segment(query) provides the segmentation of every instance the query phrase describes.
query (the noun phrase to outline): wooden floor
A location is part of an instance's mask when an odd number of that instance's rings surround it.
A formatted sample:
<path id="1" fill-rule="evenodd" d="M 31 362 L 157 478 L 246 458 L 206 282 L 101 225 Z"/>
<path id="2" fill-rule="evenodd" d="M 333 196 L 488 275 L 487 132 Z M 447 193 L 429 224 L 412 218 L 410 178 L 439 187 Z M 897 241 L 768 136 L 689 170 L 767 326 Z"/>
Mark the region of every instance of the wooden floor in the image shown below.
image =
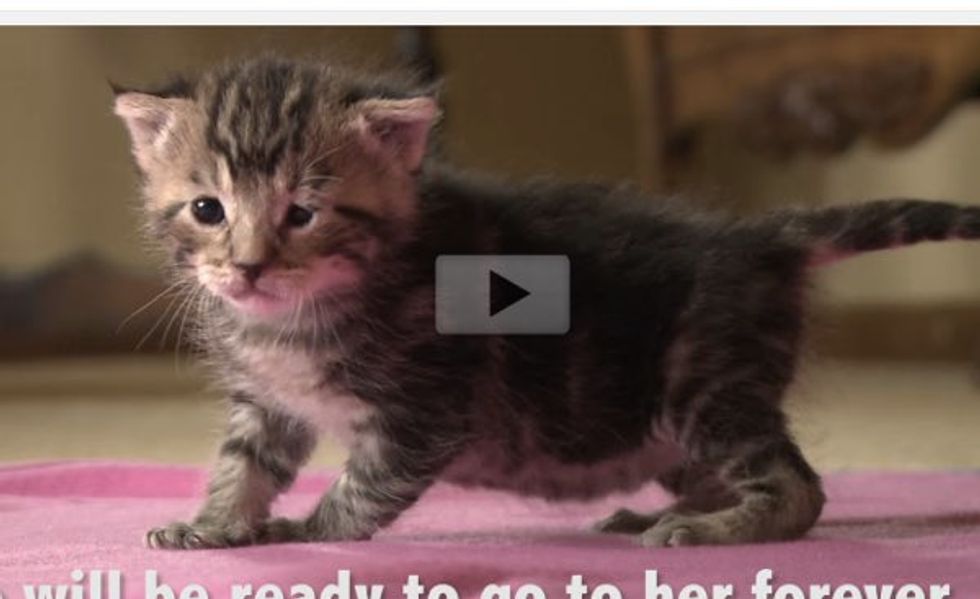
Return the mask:
<path id="1" fill-rule="evenodd" d="M 67 459 L 109 459 L 197 464 L 207 463 L 213 455 L 222 426 L 221 409 L 217 394 L 205 392 L 204 373 L 186 363 L 167 358 L 88 359 L 0 365 L 0 462 Z M 807 366 L 789 400 L 796 433 L 811 460 L 823 471 L 864 468 L 905 469 L 949 469 L 980 468 L 980 392 L 966 366 L 865 363 L 846 364 L 825 362 Z M 315 464 L 340 464 L 343 452 L 327 443 L 319 450 Z"/>

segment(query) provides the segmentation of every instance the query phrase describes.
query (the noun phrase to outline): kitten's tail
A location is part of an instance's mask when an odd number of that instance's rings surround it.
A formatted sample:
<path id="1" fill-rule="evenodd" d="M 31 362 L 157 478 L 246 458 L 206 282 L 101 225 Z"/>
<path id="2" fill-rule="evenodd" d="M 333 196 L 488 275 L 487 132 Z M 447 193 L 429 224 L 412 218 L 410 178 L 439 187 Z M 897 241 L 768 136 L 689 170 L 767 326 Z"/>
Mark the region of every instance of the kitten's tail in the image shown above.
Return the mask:
<path id="1" fill-rule="evenodd" d="M 886 199 L 848 206 L 838 206 L 806 211 L 785 212 L 778 215 L 783 233 L 790 235 L 810 249 L 810 265 L 823 266 L 851 256 L 867 252 L 893 248 L 929 241 L 980 239 L 980 206 L 966 206 L 945 202 L 908 199 Z"/>

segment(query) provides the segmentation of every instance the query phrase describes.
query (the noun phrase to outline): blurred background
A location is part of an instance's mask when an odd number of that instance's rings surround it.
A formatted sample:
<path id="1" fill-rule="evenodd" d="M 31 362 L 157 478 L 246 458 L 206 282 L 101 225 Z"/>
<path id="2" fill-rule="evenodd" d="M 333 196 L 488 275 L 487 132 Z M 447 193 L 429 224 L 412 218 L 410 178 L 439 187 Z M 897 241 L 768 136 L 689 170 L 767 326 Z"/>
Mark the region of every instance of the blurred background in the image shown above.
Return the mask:
<path id="1" fill-rule="evenodd" d="M 137 183 L 124 131 L 111 112 L 109 81 L 138 86 L 234 57 L 266 51 L 301 57 L 336 59 L 373 68 L 405 65 L 443 83 L 446 117 L 438 139 L 444 155 L 455 162 L 516 178 L 543 173 L 576 180 L 632 181 L 655 194 L 680 196 L 691 203 L 746 214 L 788 204 L 819 205 L 890 196 L 916 196 L 980 204 L 980 28 L 708 27 L 608 28 L 595 27 L 273 28 L 231 27 L 0 27 L 0 225 L 0 462 L 86 458 L 191 463 L 209 462 L 222 424 L 219 396 L 206 387 L 207 375 L 178 344 L 180 298 L 165 297 L 142 310 L 164 287 L 155 258 L 143 248 L 138 232 Z M 821 271 L 814 288 L 814 324 L 807 363 L 791 399 L 795 430 L 820 468 L 956 469 L 980 467 L 980 391 L 975 382 L 980 360 L 980 247 L 959 242 L 905 249 L 856 259 Z M 316 460 L 323 465 L 343 459 L 328 443 Z"/>

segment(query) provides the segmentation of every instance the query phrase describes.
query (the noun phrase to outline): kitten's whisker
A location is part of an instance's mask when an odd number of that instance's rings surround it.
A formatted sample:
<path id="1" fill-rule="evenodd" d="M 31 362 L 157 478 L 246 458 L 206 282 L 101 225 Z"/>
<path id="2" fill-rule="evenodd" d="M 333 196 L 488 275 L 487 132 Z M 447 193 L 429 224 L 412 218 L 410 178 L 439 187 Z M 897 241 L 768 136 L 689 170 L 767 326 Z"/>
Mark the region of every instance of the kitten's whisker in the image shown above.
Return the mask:
<path id="1" fill-rule="evenodd" d="M 179 373 L 179 362 L 181 346 L 184 332 L 188 317 L 191 311 L 199 309 L 201 298 L 203 297 L 204 287 L 198 287 L 191 296 L 193 299 L 187 304 L 180 322 L 176 337 L 175 356 L 175 368 Z"/>
<path id="2" fill-rule="evenodd" d="M 135 346 L 135 350 L 140 350 L 148 339 L 152 336 L 166 318 L 181 297 L 181 293 L 176 293 L 171 299 L 167 306 L 158 317 L 151 328 L 147 331 Z"/>
<path id="3" fill-rule="evenodd" d="M 301 308 L 301 299 L 294 302 L 293 303 L 289 317 L 287 321 L 285 343 L 286 347 L 290 347 L 292 346 L 297 326 L 297 315 Z"/>
<path id="4" fill-rule="evenodd" d="M 287 327 L 287 333 L 284 341 L 286 348 L 291 348 L 293 345 L 297 330 L 297 322 L 298 320 L 297 315 L 299 311 L 298 304 L 294 306 L 291 316 L 290 316 L 289 323 Z"/>
<path id="5" fill-rule="evenodd" d="M 313 343 L 312 344 L 315 350 L 319 347 L 319 330 L 320 326 L 319 317 L 319 304 L 314 296 L 312 292 L 310 292 L 310 303 L 312 311 L 313 328 L 312 339 Z"/>
<path id="6" fill-rule="evenodd" d="M 346 351 L 340 336 L 337 330 L 335 322 L 331 321 L 328 316 L 327 321 L 327 330 L 331 336 L 333 341 L 333 345 L 337 348 L 340 353 L 346 355 Z"/>
<path id="7" fill-rule="evenodd" d="M 350 145 L 351 141 L 350 140 L 346 140 L 326 150 L 316 157 L 304 162 L 302 170 L 306 171 L 310 171 L 314 170 L 321 165 L 323 161 Z"/>
<path id="8" fill-rule="evenodd" d="M 292 344 L 300 333 L 300 329 L 303 319 L 302 317 L 305 310 L 306 298 L 301 296 L 298 304 L 298 308 L 296 312 L 296 317 L 290 342 Z"/>
<path id="9" fill-rule="evenodd" d="M 193 288 L 189 294 L 185 296 L 183 300 L 172 314 L 162 334 L 159 346 L 162 350 L 169 336 L 169 332 L 185 308 L 189 301 L 195 296 L 199 289 L 200 288 Z"/>
<path id="10" fill-rule="evenodd" d="M 181 287 L 191 284 L 184 280 L 179 280 L 161 291 L 151 299 L 136 309 L 123 319 L 116 330 L 117 334 L 134 318 L 145 311 L 170 293 L 175 291 L 179 293 Z"/>
<path id="11" fill-rule="evenodd" d="M 282 339 L 289 325 L 290 318 L 283 318 L 280 323 L 278 332 L 274 340 L 273 345 L 273 349 L 278 350 L 280 342 Z"/>
<path id="12" fill-rule="evenodd" d="M 299 183 L 300 186 L 304 186 L 310 183 L 313 183 L 321 181 L 336 182 L 343 182 L 345 178 L 332 175 L 313 175 L 311 176 L 307 176 L 301 179 Z M 323 194 L 322 190 L 313 187 L 310 192 Z"/>
<path id="13" fill-rule="evenodd" d="M 174 366 L 175 372 L 180 373 L 180 361 L 181 339 L 183 327 L 188 311 L 188 307 L 195 297 L 199 296 L 200 290 L 199 288 L 191 292 L 191 299 L 182 306 L 183 315 L 181 318 L 177 331 L 174 349 Z"/>

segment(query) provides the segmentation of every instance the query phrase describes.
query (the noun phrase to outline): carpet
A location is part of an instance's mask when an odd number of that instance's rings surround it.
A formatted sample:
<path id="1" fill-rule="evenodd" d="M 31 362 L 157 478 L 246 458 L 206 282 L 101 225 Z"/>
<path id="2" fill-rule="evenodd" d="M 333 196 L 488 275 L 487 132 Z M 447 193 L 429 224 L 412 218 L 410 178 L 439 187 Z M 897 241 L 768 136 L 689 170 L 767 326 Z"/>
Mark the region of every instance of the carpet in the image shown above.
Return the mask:
<path id="1" fill-rule="evenodd" d="M 840 473 L 825 477 L 829 502 L 819 525 L 801 541 L 748 546 L 646 549 L 627 538 L 589 533 L 587 525 L 619 506 L 650 508 L 666 503 L 667 497 L 653 485 L 637 493 L 586 504 L 550 504 L 489 491 L 472 491 L 439 484 L 390 528 L 368 542 L 271 546 L 196 552 L 153 551 L 142 547 L 142 534 L 150 527 L 193 515 L 207 474 L 200 469 L 155 465 L 67 462 L 0 467 L 0 595 L 6 599 L 98 599 L 151 597 L 165 599 L 316 597 L 320 599 L 477 598 L 551 599 L 565 597 L 589 599 L 698 599 L 753 598 L 752 585 L 759 571 L 772 570 L 773 591 L 758 596 L 779 599 L 906 599 L 937 597 L 980 598 L 980 473 Z M 278 514 L 300 515 L 310 508 L 332 477 L 331 473 L 306 474 L 275 506 Z M 419 585 L 402 588 L 414 574 Z M 582 585 L 565 588 L 579 574 Z M 152 588 L 146 588 L 148 570 L 154 576 Z M 110 571 L 120 572 L 117 586 Z"/>

